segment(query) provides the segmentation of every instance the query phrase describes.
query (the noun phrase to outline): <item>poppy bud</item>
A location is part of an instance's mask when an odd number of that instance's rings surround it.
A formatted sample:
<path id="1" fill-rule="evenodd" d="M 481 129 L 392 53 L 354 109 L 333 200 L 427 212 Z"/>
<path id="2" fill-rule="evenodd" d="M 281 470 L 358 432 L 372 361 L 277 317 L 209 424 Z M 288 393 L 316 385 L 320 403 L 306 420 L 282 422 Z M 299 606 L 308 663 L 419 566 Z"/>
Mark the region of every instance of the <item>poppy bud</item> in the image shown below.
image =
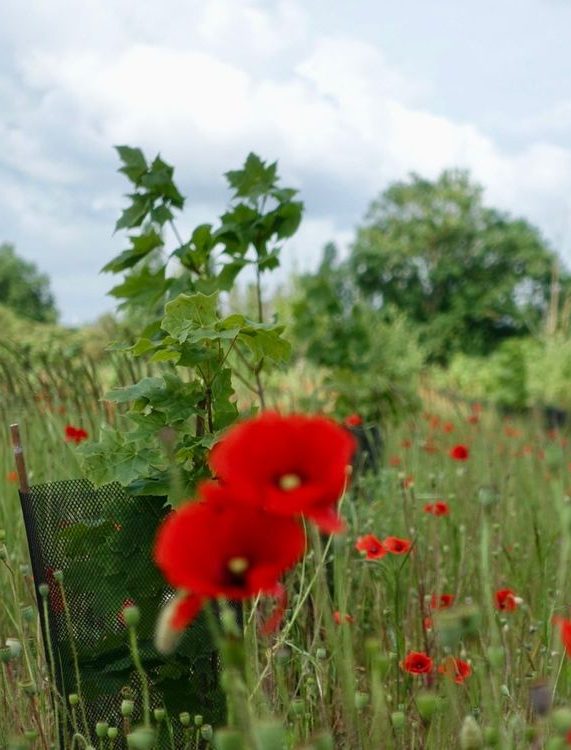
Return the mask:
<path id="1" fill-rule="evenodd" d="M 140 621 L 140 612 L 139 608 L 133 605 L 134 606 L 128 606 L 123 609 L 122 613 L 125 624 L 129 627 L 137 627 Z"/>
<path id="2" fill-rule="evenodd" d="M 179 720 L 183 727 L 189 727 L 191 723 L 191 718 L 190 713 L 186 712 L 181 712 L 179 715 Z"/>
<path id="3" fill-rule="evenodd" d="M 197 727 L 201 727 L 203 723 L 203 716 L 198 714 L 194 716 L 194 725 Z"/>
<path id="4" fill-rule="evenodd" d="M 154 717 L 155 719 L 158 723 L 162 722 L 165 718 L 166 716 L 166 712 L 164 708 L 155 708 L 153 712 Z"/>
<path id="5" fill-rule="evenodd" d="M 367 692 L 356 691 L 354 698 L 355 708 L 358 710 L 362 710 L 367 707 L 370 701 L 370 696 Z"/>
<path id="6" fill-rule="evenodd" d="M 134 729 L 134 731 L 127 735 L 127 746 L 133 750 L 152 750 L 155 744 L 155 739 L 156 739 L 154 730 L 148 727 L 141 726 Z"/>
<path id="7" fill-rule="evenodd" d="M 419 714 L 424 721 L 430 721 L 437 710 L 439 701 L 438 696 L 430 692 L 420 692 L 416 698 L 416 703 Z"/>
<path id="8" fill-rule="evenodd" d="M 133 713 L 134 709 L 134 702 L 129 699 L 124 699 L 121 703 L 121 713 L 123 717 L 131 717 Z"/>
<path id="9" fill-rule="evenodd" d="M 209 724 L 204 724 L 200 729 L 200 734 L 203 740 L 209 741 L 212 740 L 213 736 L 213 729 L 211 725 Z"/>
<path id="10" fill-rule="evenodd" d="M 391 721 L 393 726 L 395 730 L 401 730 L 404 728 L 405 720 L 405 716 L 404 712 L 400 711 L 396 711 L 391 714 Z"/>
<path id="11" fill-rule="evenodd" d="M 49 587 L 47 583 L 43 583 L 39 585 L 38 590 L 42 599 L 46 599 L 48 597 L 49 593 Z"/>
<path id="12" fill-rule="evenodd" d="M 64 575 L 62 570 L 55 570 L 53 573 L 53 577 L 56 582 L 59 583 L 63 583 Z"/>
<path id="13" fill-rule="evenodd" d="M 112 726 L 114 727 L 109 727 L 107 731 L 107 735 L 109 739 L 114 740 L 118 737 L 118 731 L 117 727 Z"/>
<path id="14" fill-rule="evenodd" d="M 68 701 L 70 705 L 70 706 L 74 706 L 78 705 L 79 701 L 79 695 L 75 693 L 68 695 Z"/>
<path id="15" fill-rule="evenodd" d="M 103 721 L 96 722 L 95 731 L 97 738 L 104 738 L 108 736 L 108 732 L 109 726 L 107 722 Z"/>
<path id="16" fill-rule="evenodd" d="M 473 716 L 469 715 L 464 718 L 460 733 L 460 746 L 461 750 L 480 750 L 483 746 L 483 736 L 480 728 Z"/>

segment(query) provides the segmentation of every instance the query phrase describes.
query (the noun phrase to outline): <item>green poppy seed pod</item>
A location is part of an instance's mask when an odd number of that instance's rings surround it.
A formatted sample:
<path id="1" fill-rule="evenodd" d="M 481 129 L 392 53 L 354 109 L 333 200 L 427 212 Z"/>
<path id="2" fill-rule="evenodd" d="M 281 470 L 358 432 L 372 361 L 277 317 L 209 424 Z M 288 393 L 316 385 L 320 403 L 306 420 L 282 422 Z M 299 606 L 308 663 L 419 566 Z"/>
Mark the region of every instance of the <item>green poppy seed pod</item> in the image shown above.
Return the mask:
<path id="1" fill-rule="evenodd" d="M 109 727 L 108 722 L 102 721 L 96 722 L 95 731 L 97 738 L 103 738 L 107 737 Z"/>
<path id="2" fill-rule="evenodd" d="M 110 726 L 107 731 L 107 735 L 110 740 L 115 740 L 118 736 L 118 728 L 114 726 Z"/>
<path id="3" fill-rule="evenodd" d="M 200 729 L 200 734 L 202 738 L 203 739 L 207 741 L 211 741 L 213 737 L 213 729 L 211 725 L 209 724 L 204 724 Z"/>
<path id="4" fill-rule="evenodd" d="M 316 658 L 321 661 L 325 660 L 327 657 L 327 652 L 325 648 L 318 648 L 316 651 Z"/>
<path id="5" fill-rule="evenodd" d="M 64 577 L 63 571 L 60 569 L 53 571 L 53 576 L 54 580 L 58 583 L 63 583 Z"/>
<path id="6" fill-rule="evenodd" d="M 202 726 L 203 724 L 203 716 L 198 714 L 194 716 L 194 724 L 197 728 Z"/>
<path id="7" fill-rule="evenodd" d="M 47 583 L 43 583 L 39 585 L 38 590 L 42 599 L 46 599 L 48 597 L 49 593 L 49 586 Z"/>
<path id="8" fill-rule="evenodd" d="M 487 651 L 487 655 L 491 668 L 498 669 L 502 667 L 504 662 L 504 649 L 501 647 L 489 647 Z"/>
<path id="9" fill-rule="evenodd" d="M 191 717 L 189 712 L 183 712 L 179 714 L 179 720 L 183 727 L 189 727 L 191 723 Z"/>
<path id="10" fill-rule="evenodd" d="M 484 739 L 480 727 L 473 716 L 469 715 L 464 718 L 459 737 L 461 750 L 481 750 L 484 746 Z"/>
<path id="11" fill-rule="evenodd" d="M 140 621 L 140 612 L 139 608 L 133 605 L 125 607 L 122 611 L 123 618 L 126 625 L 133 628 L 137 627 Z"/>
<path id="12" fill-rule="evenodd" d="M 152 750 L 155 744 L 156 736 L 154 730 L 149 727 L 139 726 L 132 731 L 131 733 L 127 735 L 127 745 L 134 750 Z"/>
<path id="13" fill-rule="evenodd" d="M 134 709 L 134 702 L 129 699 L 124 699 L 121 703 L 121 713 L 123 717 L 131 717 L 133 713 Z"/>
<path id="14" fill-rule="evenodd" d="M 18 639 L 14 638 L 6 638 L 6 647 L 10 650 L 12 658 L 19 658 L 22 652 L 22 644 Z"/>
<path id="15" fill-rule="evenodd" d="M 438 696 L 430 692 L 425 691 L 417 694 L 416 703 L 419 714 L 424 721 L 430 721 L 437 710 L 439 702 Z"/>
<path id="16" fill-rule="evenodd" d="M 486 726 L 483 731 L 483 735 L 485 742 L 485 746 L 493 748 L 497 746 L 499 742 L 499 733 L 496 727 L 490 726 Z"/>
<path id="17" fill-rule="evenodd" d="M 571 709 L 564 707 L 553 710 L 551 717 L 552 723 L 557 732 L 565 735 L 571 728 Z"/>
<path id="18" fill-rule="evenodd" d="M 395 730 L 403 730 L 405 723 L 405 715 L 403 711 L 394 711 L 391 715 L 391 721 L 393 726 Z"/>
<path id="19" fill-rule="evenodd" d="M 217 750 L 245 750 L 244 740 L 242 734 L 237 730 L 229 728 L 224 728 L 217 731 L 214 738 L 214 745 Z"/>
<path id="20" fill-rule="evenodd" d="M 22 607 L 21 612 L 22 619 L 26 622 L 31 622 L 34 620 L 35 616 L 34 608 L 30 605 Z"/>
<path id="21" fill-rule="evenodd" d="M 292 700 L 290 705 L 292 713 L 296 716 L 302 716 L 305 710 L 305 702 L 301 699 L 297 698 L 297 699 Z"/>
<path id="22" fill-rule="evenodd" d="M 332 735 L 328 732 L 322 732 L 312 738 L 311 745 L 312 750 L 334 750 L 334 743 Z"/>
<path id="23" fill-rule="evenodd" d="M 73 693 L 68 695 L 68 701 L 70 705 L 71 706 L 75 706 L 79 704 L 79 695 L 75 693 Z"/>
<path id="24" fill-rule="evenodd" d="M 2 647 L 4 648 L 0 648 L 0 663 L 6 663 L 6 664 L 10 662 L 12 658 L 12 653 L 9 647 Z"/>
<path id="25" fill-rule="evenodd" d="M 156 722 L 160 723 L 161 722 L 166 718 L 166 710 L 163 708 L 155 708 L 153 712 L 154 717 Z"/>
<path id="26" fill-rule="evenodd" d="M 356 710 L 362 710 L 366 708 L 370 701 L 370 696 L 368 693 L 360 691 L 356 691 L 354 698 L 354 702 Z"/>

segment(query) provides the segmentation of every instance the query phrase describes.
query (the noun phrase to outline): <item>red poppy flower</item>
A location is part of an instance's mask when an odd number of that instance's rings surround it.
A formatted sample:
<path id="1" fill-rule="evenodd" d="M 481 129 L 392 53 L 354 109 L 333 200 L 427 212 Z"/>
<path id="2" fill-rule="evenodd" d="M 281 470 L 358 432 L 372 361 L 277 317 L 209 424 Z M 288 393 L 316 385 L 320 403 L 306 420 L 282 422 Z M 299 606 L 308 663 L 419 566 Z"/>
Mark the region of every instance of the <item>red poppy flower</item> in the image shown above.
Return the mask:
<path id="1" fill-rule="evenodd" d="M 447 421 L 442 424 L 442 431 L 447 434 L 449 434 L 454 431 L 454 425 L 451 421 Z"/>
<path id="2" fill-rule="evenodd" d="M 65 428 L 65 437 L 66 441 L 71 442 L 78 444 L 84 440 L 88 438 L 88 433 L 82 428 L 77 428 L 71 425 L 67 425 Z"/>
<path id="3" fill-rule="evenodd" d="M 430 606 L 432 610 L 439 609 L 446 609 L 452 606 L 454 599 L 454 595 L 445 593 L 439 595 L 433 594 L 431 598 Z"/>
<path id="4" fill-rule="evenodd" d="M 433 660 L 428 655 L 423 652 L 409 652 L 400 665 L 403 670 L 411 674 L 428 674 L 432 672 L 433 668 Z"/>
<path id="5" fill-rule="evenodd" d="M 17 482 L 18 480 L 18 475 L 16 471 L 11 471 L 6 474 L 6 480 L 10 482 Z"/>
<path id="6" fill-rule="evenodd" d="M 495 592 L 495 605 L 498 610 L 505 611 L 514 611 L 517 607 L 517 603 L 515 597 L 515 593 L 510 589 L 502 589 Z"/>
<path id="7" fill-rule="evenodd" d="M 231 429 L 213 449 L 210 456 L 211 466 L 221 481 L 230 485 L 237 491 L 233 494 L 240 502 L 263 508 L 269 512 L 285 516 L 303 515 L 311 519 L 325 532 L 341 531 L 343 524 L 336 511 L 336 506 L 346 484 L 347 472 L 355 447 L 355 440 L 348 431 L 326 418 L 301 415 L 284 416 L 267 411 L 260 416 L 246 421 Z"/>
<path id="8" fill-rule="evenodd" d="M 554 616 L 552 620 L 553 624 L 559 627 L 561 641 L 565 649 L 567 656 L 571 658 L 571 621 L 560 616 Z"/>
<path id="9" fill-rule="evenodd" d="M 471 665 L 467 662 L 453 657 L 448 657 L 438 668 L 439 673 L 444 674 L 453 679 L 456 684 L 461 684 L 471 675 L 472 671 Z"/>
<path id="10" fill-rule="evenodd" d="M 340 625 L 344 623 L 348 623 L 349 624 L 354 622 L 354 618 L 349 614 L 336 611 L 333 614 L 333 619 L 336 625 Z"/>
<path id="11" fill-rule="evenodd" d="M 449 455 L 453 460 L 460 461 L 466 461 L 469 457 L 469 450 L 467 446 L 461 444 L 457 444 L 450 449 Z"/>
<path id="12" fill-rule="evenodd" d="M 399 555 L 401 554 L 405 554 L 411 549 L 412 543 L 410 540 L 393 537 L 387 537 L 382 543 L 386 550 L 391 553 Z"/>
<path id="13" fill-rule="evenodd" d="M 412 440 L 408 439 L 404 439 L 401 443 L 401 447 L 404 449 L 410 449 L 412 446 Z"/>
<path id="14" fill-rule="evenodd" d="M 358 551 L 366 555 L 366 559 L 377 559 L 381 558 L 387 554 L 387 550 L 379 539 L 372 534 L 368 534 L 358 538 L 355 546 Z"/>
<path id="15" fill-rule="evenodd" d="M 305 548 L 305 535 L 297 520 L 267 513 L 261 509 L 250 507 L 232 497 L 236 490 L 209 483 L 200 488 L 202 502 L 188 503 L 172 514 L 165 520 L 158 533 L 154 553 L 155 560 L 170 585 L 189 593 L 186 597 L 179 600 L 171 616 L 170 624 L 175 630 L 184 628 L 198 612 L 204 598 L 224 597 L 235 600 L 249 598 L 260 593 L 274 594 L 279 592 L 278 580 L 284 571 L 293 566 L 302 555 Z"/>
<path id="16" fill-rule="evenodd" d="M 363 420 L 361 416 L 355 413 L 347 416 L 344 420 L 344 424 L 348 427 L 354 427 L 359 426 L 363 424 Z"/>
<path id="17" fill-rule="evenodd" d="M 443 501 L 438 501 L 434 503 L 425 504 L 424 509 L 425 512 L 437 516 L 443 516 L 449 514 L 449 508 L 447 503 Z"/>
<path id="18" fill-rule="evenodd" d="M 478 424 L 480 419 L 478 415 L 479 414 L 472 414 L 467 417 L 468 424 L 474 425 Z"/>
<path id="19" fill-rule="evenodd" d="M 402 461 L 400 457 L 396 455 L 393 455 L 389 457 L 389 465 L 393 467 L 397 467 L 401 465 Z"/>

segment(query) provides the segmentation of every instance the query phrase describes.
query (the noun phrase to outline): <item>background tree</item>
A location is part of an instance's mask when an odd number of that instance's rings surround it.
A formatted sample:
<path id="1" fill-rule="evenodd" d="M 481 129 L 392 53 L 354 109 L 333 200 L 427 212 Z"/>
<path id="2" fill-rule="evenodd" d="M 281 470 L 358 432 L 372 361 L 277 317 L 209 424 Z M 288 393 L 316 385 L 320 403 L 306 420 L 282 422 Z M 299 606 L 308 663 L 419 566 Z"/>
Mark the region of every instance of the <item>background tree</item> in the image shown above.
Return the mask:
<path id="1" fill-rule="evenodd" d="M 484 206 L 481 187 L 470 180 L 467 171 L 447 170 L 433 183 L 414 174 L 406 181 L 393 183 L 371 206 L 364 223 L 360 228 L 348 262 L 350 272 L 358 288 L 374 306 L 394 305 L 417 324 L 431 360 L 445 361 L 456 351 L 479 355 L 487 354 L 506 338 L 524 335 L 537 330 L 549 307 L 552 278 L 557 259 L 537 230 L 526 221 L 512 218 L 498 210 Z M 565 291 L 569 289 L 569 276 L 562 272 L 559 282 Z"/>
<path id="2" fill-rule="evenodd" d="M 58 316 L 53 295 L 50 290 L 50 284 L 48 276 L 39 272 L 35 264 L 24 260 L 17 255 L 13 246 L 9 244 L 0 244 L 0 303 L 13 310 L 22 317 L 41 322 L 55 322 Z"/>

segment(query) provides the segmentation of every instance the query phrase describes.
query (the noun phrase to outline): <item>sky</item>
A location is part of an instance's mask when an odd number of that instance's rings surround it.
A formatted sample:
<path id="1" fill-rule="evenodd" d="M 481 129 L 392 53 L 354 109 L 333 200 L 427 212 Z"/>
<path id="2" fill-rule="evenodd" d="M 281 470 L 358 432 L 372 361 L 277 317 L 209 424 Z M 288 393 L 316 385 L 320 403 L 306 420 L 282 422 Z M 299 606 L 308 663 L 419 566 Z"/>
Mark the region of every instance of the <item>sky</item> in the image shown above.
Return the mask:
<path id="1" fill-rule="evenodd" d="M 0 241 L 12 242 L 20 254 L 49 274 L 63 322 L 73 325 L 91 321 L 115 305 L 106 293 L 117 280 L 98 271 L 118 251 L 127 246 L 124 235 L 112 233 L 128 186 L 118 170 L 113 144 L 139 146 L 151 157 L 158 153 L 175 167 L 175 180 L 187 198 L 187 210 L 177 222 L 183 233 L 223 212 L 229 197 L 222 173 L 239 167 L 250 150 L 278 164 L 283 184 L 298 188 L 307 208 L 300 231 L 283 250 L 283 275 L 316 267 L 324 243 L 334 239 L 345 252 L 370 203 L 392 180 L 405 178 L 411 170 L 432 179 L 447 167 L 466 167 L 485 188 L 485 201 L 534 223 L 571 267 L 571 0 L 213 0 L 4 0 L 0 5 Z"/>

